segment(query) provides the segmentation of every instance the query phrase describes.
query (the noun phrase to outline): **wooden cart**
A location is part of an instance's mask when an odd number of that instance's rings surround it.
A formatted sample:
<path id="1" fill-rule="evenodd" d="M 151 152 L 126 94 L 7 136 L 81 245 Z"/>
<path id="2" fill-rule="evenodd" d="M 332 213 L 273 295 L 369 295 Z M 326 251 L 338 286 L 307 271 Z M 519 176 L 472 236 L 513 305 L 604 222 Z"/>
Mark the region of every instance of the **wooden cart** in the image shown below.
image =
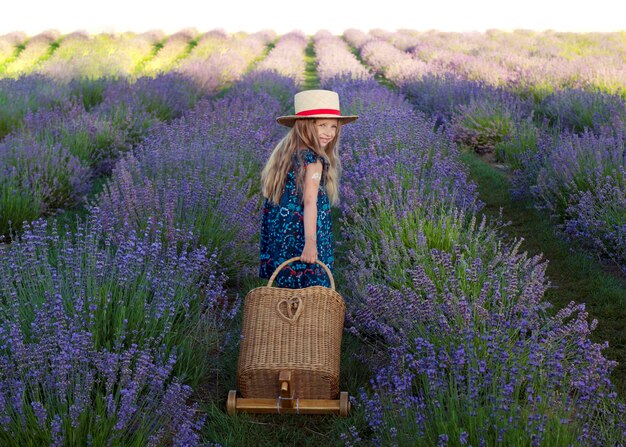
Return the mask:
<path id="1" fill-rule="evenodd" d="M 296 257 L 286 261 L 277 268 L 266 286 L 256 288 L 250 291 L 245 298 L 241 345 L 238 364 L 237 381 L 242 397 L 237 397 L 237 390 L 230 390 L 226 406 L 229 416 L 239 412 L 289 414 L 335 414 L 346 417 L 350 410 L 348 392 L 339 392 L 340 347 L 345 315 L 345 302 L 335 290 L 334 278 L 326 265 L 318 261 L 330 278 L 331 287 L 314 286 L 301 289 L 272 288 L 273 282 L 281 269 L 291 262 L 300 260 Z"/>

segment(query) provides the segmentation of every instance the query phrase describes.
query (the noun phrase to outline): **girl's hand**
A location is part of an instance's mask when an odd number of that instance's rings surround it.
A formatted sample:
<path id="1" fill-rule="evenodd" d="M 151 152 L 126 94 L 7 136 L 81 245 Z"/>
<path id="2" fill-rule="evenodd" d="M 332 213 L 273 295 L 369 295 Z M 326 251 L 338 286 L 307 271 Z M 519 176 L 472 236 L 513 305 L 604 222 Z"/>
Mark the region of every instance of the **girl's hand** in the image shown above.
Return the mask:
<path id="1" fill-rule="evenodd" d="M 301 257 L 301 261 L 307 263 L 315 263 L 318 257 L 318 253 L 315 241 L 306 240 L 304 248 Z"/>

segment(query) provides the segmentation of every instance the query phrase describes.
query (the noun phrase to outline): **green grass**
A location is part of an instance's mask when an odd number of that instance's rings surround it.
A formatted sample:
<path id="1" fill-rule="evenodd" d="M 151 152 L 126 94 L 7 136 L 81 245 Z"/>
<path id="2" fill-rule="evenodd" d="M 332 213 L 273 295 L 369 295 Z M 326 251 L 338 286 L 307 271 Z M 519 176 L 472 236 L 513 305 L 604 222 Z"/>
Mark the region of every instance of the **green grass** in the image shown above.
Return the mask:
<path id="1" fill-rule="evenodd" d="M 194 48 L 198 45 L 198 42 L 199 38 L 192 38 L 188 43 L 186 48 L 182 53 L 177 56 L 174 62 L 174 65 L 178 63 L 189 56 Z"/>
<path id="2" fill-rule="evenodd" d="M 154 44 L 153 48 L 149 54 L 139 61 L 133 71 L 136 76 L 140 76 L 143 72 L 147 64 L 156 57 L 157 53 L 162 49 L 165 43 L 166 39 L 164 38 Z"/>
<path id="3" fill-rule="evenodd" d="M 303 90 L 314 89 L 320 88 L 320 82 L 319 78 L 317 74 L 316 65 L 316 56 L 314 51 L 314 47 L 313 38 L 309 36 L 309 41 L 307 46 L 305 50 L 305 57 L 306 67 L 304 81 L 303 86 Z"/>
<path id="4" fill-rule="evenodd" d="M 0 64 L 0 74 L 1 74 L 5 71 L 7 66 L 8 66 L 17 59 L 22 51 L 25 50 L 26 46 L 25 42 L 23 42 L 15 47 L 15 49 L 14 54 L 10 57 L 8 58 Z"/>
<path id="5" fill-rule="evenodd" d="M 502 207 L 503 222 L 511 221 L 511 224 L 504 229 L 510 238 L 525 238 L 521 248 L 532 255 L 542 253 L 548 261 L 547 276 L 552 286 L 545 295 L 546 300 L 553 304 L 555 311 L 563 307 L 571 301 L 585 303 L 591 319 L 598 319 L 598 325 L 592 334 L 593 342 L 609 341 L 609 347 L 603 352 L 606 357 L 619 362 L 612 375 L 612 379 L 622 397 L 626 396 L 626 333 L 624 329 L 626 322 L 626 279 L 617 270 L 603 264 L 574 249 L 571 245 L 560 239 L 555 232 L 555 227 L 546 214 L 536 210 L 530 202 L 515 202 L 511 199 L 509 174 L 492 166 L 479 156 L 472 153 L 463 153 L 462 158 L 469 168 L 472 179 L 478 184 L 480 198 L 487 204 L 483 211 L 489 217 L 497 217 Z"/>
<path id="6" fill-rule="evenodd" d="M 378 73 L 362 58 L 358 49 L 354 47 L 341 36 L 342 40 L 346 43 L 350 51 L 361 64 L 364 67 L 371 73 L 374 73 L 374 79 L 387 88 L 392 91 L 397 91 L 400 89 L 393 82 L 388 79 L 382 74 Z"/>

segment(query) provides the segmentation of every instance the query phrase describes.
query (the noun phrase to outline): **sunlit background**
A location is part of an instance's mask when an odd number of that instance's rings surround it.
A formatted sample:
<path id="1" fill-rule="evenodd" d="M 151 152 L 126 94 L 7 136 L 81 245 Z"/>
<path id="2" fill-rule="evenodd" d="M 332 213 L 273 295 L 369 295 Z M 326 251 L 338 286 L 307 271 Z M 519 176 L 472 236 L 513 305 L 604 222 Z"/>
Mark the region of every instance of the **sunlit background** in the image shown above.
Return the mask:
<path id="1" fill-rule="evenodd" d="M 323 28 L 338 34 L 349 28 L 367 29 L 380 28 L 392 31 L 401 28 L 420 30 L 436 29 L 443 31 L 482 31 L 492 28 L 504 30 L 523 29 L 585 32 L 598 31 L 617 31 L 626 29 L 626 21 L 617 0 L 528 0 L 524 1 L 516 0 L 445 0 L 431 1 L 387 0 L 378 2 L 357 0 L 324 1 L 230 0 L 212 1 L 180 0 L 120 0 L 98 1 L 71 0 L 3 2 L 0 18 L 0 33 L 19 31 L 33 34 L 49 29 L 58 29 L 62 34 L 82 29 L 90 33 L 131 31 L 140 32 L 156 29 L 169 33 L 188 27 L 194 27 L 201 31 L 218 28 L 229 32 L 271 29 L 280 34 L 298 28 L 309 35 Z"/>

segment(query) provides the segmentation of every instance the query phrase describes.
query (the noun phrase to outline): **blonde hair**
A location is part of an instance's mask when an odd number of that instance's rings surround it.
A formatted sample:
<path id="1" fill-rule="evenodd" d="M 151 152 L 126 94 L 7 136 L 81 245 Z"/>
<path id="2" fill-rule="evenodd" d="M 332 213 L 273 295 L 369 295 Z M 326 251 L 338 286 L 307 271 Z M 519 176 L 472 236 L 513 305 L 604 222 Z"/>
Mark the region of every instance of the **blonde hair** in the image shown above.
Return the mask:
<path id="1" fill-rule="evenodd" d="M 278 204 L 284 189 L 287 176 L 292 166 L 292 161 L 295 154 L 302 167 L 303 163 L 304 151 L 297 149 L 311 148 L 315 153 L 328 161 L 324 166 L 323 174 L 325 188 L 331 204 L 335 205 L 339 199 L 339 181 L 341 166 L 338 154 L 338 143 L 341 126 L 340 120 L 338 120 L 337 131 L 334 138 L 326 145 L 325 150 L 321 147 L 315 127 L 316 119 L 298 119 L 285 137 L 275 147 L 261 174 L 262 195 L 274 204 Z M 300 194 L 303 190 L 305 169 L 301 169 L 296 174 L 296 185 Z"/>

